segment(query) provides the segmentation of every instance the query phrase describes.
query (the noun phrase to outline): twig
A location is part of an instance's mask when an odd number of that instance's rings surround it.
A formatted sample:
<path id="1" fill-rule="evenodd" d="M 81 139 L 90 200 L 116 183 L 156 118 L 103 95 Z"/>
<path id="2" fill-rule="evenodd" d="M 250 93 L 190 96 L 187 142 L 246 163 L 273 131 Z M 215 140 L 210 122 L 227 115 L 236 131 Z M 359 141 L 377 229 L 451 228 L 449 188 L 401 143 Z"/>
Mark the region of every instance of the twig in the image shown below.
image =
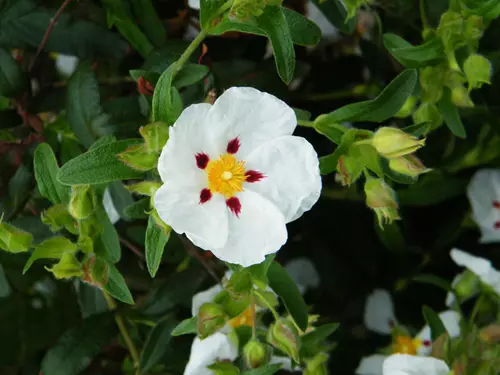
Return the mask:
<path id="1" fill-rule="evenodd" d="M 28 69 L 28 72 L 32 72 L 31 71 L 34 67 L 39 56 L 44 49 L 48 41 L 50 35 L 58 19 L 61 15 L 66 7 L 68 6 L 71 1 L 72 0 L 65 0 L 57 11 L 54 16 L 50 21 L 42 40 L 40 45 L 34 58 Z"/>
<path id="2" fill-rule="evenodd" d="M 219 283 L 220 279 L 217 275 L 215 271 L 213 269 L 199 253 L 190 240 L 184 237 L 180 237 L 183 243 L 186 250 L 189 254 L 197 259 L 211 276 L 212 276 L 217 283 Z"/>
<path id="3" fill-rule="evenodd" d="M 140 258 L 145 259 L 145 256 L 143 252 L 136 246 L 121 236 L 119 236 L 119 239 L 120 243 L 127 247 L 127 248 L 140 257 Z"/>

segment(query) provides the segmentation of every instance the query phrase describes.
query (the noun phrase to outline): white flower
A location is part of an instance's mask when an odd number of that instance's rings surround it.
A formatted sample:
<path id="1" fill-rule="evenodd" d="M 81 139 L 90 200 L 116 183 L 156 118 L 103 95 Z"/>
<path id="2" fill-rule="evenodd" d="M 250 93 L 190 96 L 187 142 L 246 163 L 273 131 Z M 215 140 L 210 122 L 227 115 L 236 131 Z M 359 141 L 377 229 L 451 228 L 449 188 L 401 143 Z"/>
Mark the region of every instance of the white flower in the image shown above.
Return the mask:
<path id="1" fill-rule="evenodd" d="M 108 189 L 106 189 L 103 196 L 103 204 L 105 211 L 107 214 L 112 224 L 115 224 L 120 218 L 120 216 L 114 204 L 111 196 Z"/>
<path id="2" fill-rule="evenodd" d="M 212 105 L 206 103 L 193 105 L 185 109 L 170 131 L 170 138 L 159 157 L 158 170 L 164 184 L 155 194 L 155 206 L 161 219 L 180 234 L 184 233 L 197 246 L 211 251 L 221 260 L 245 266 L 261 263 L 268 254 L 275 253 L 287 240 L 286 224 L 298 218 L 312 207 L 320 196 L 321 186 L 317 153 L 304 138 L 291 136 L 296 126 L 296 118 L 292 109 L 283 102 L 275 97 L 252 88 L 235 87 L 228 90 Z"/>
<path id="3" fill-rule="evenodd" d="M 383 375 L 449 375 L 450 369 L 444 361 L 433 357 L 420 357 L 404 354 L 395 354 L 386 359 L 383 364 Z"/>
<path id="4" fill-rule="evenodd" d="M 387 290 L 379 289 L 375 289 L 368 297 L 365 304 L 364 319 L 365 324 L 368 329 L 377 333 L 387 335 L 391 334 L 393 328 L 396 323 L 393 300 L 390 294 Z"/>
<path id="5" fill-rule="evenodd" d="M 306 6 L 307 8 L 306 10 L 308 18 L 316 24 L 320 28 L 322 35 L 323 39 L 333 40 L 337 40 L 339 37 L 339 33 L 338 29 L 334 26 L 332 24 L 324 15 L 318 7 L 318 6 L 311 1 L 308 1 Z"/>
<path id="6" fill-rule="evenodd" d="M 478 276 L 481 281 L 485 284 L 489 285 L 496 293 L 500 295 L 500 272 L 494 268 L 489 260 L 484 258 L 478 257 L 472 255 L 457 249 L 451 249 L 450 255 L 453 260 L 457 265 L 465 267 L 472 272 Z"/>
<path id="7" fill-rule="evenodd" d="M 500 242 L 500 170 L 485 169 L 479 171 L 474 174 L 468 186 L 467 193 L 472 208 L 473 218 L 480 230 L 482 235 L 480 239 L 480 243 L 485 243 Z"/>
<path id="8" fill-rule="evenodd" d="M 318 288 L 320 281 L 319 275 L 313 263 L 309 259 L 302 257 L 293 259 L 287 263 L 285 267 L 288 273 L 293 280 L 297 286 L 301 294 L 304 294 L 308 289 L 313 288 Z"/>
<path id="9" fill-rule="evenodd" d="M 67 77 L 71 76 L 77 68 L 78 62 L 79 61 L 77 57 L 68 55 L 61 54 L 57 54 L 55 61 L 56 68 L 58 72 Z"/>
<path id="10" fill-rule="evenodd" d="M 238 355 L 238 349 L 229 336 L 218 332 L 202 340 L 197 337 L 194 340 L 191 349 L 190 357 L 187 365 L 184 371 L 184 375 L 212 375 L 214 372 L 206 367 L 213 364 L 218 360 L 225 360 L 234 361 Z"/>
<path id="11" fill-rule="evenodd" d="M 188 0 L 188 4 L 190 8 L 197 10 L 201 9 L 200 8 L 200 0 Z"/>

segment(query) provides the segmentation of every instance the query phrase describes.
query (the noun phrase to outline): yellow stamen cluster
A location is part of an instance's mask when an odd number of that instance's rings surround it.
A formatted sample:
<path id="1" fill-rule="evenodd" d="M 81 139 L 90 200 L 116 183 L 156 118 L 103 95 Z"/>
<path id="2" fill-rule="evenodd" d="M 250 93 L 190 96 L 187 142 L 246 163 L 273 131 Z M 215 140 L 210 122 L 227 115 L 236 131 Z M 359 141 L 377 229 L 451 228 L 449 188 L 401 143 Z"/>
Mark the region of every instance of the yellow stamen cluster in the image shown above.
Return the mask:
<path id="1" fill-rule="evenodd" d="M 251 308 L 249 307 L 238 316 L 230 320 L 229 323 L 231 327 L 236 328 L 242 326 L 252 326 L 253 324 L 253 317 Z"/>
<path id="2" fill-rule="evenodd" d="M 224 154 L 217 160 L 210 160 L 206 168 L 206 170 L 208 177 L 208 187 L 210 191 L 222 194 L 227 198 L 234 196 L 236 192 L 241 192 L 244 190 L 242 184 L 246 181 L 244 161 L 238 161 L 232 154 Z"/>
<path id="3" fill-rule="evenodd" d="M 422 345 L 421 340 L 417 339 L 413 339 L 407 336 L 397 336 L 392 346 L 392 350 L 393 354 L 405 354 L 416 355 L 418 350 Z"/>

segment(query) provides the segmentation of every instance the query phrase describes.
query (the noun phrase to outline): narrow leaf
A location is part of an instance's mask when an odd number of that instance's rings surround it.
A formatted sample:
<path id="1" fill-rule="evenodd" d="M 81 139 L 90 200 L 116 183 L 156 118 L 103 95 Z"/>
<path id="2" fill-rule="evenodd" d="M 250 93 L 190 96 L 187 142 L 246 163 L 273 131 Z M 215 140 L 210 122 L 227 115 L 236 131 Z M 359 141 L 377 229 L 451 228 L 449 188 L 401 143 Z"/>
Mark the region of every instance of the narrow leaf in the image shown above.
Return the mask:
<path id="1" fill-rule="evenodd" d="M 25 77 L 23 75 L 22 71 L 21 66 L 12 56 L 9 52 L 2 48 L 0 48 L 0 96 L 8 97 L 13 96 L 23 89 L 26 83 Z"/>
<path id="2" fill-rule="evenodd" d="M 135 15 L 137 16 L 139 23 L 149 39 L 156 47 L 160 47 L 164 45 L 166 41 L 166 31 L 161 20 L 158 15 L 154 8 L 153 4 L 151 0 L 132 0 L 132 3 Z"/>
<path id="3" fill-rule="evenodd" d="M 97 238 L 95 244 L 95 251 L 108 261 L 114 264 L 120 260 L 121 256 L 121 249 L 118 234 L 115 227 L 111 222 L 107 214 L 102 207 L 98 207 L 95 214 L 96 220 L 102 230 L 97 234 Z"/>
<path id="4" fill-rule="evenodd" d="M 57 176 L 59 169 L 56 158 L 50 146 L 46 143 L 41 143 L 36 149 L 34 155 L 34 168 L 35 176 L 40 194 L 55 204 L 62 203 L 67 203 L 69 200 L 70 188 L 62 184 L 57 180 Z"/>
<path id="5" fill-rule="evenodd" d="M 175 327 L 172 332 L 172 336 L 178 336 L 186 334 L 197 334 L 197 316 L 190 318 L 184 320 Z"/>
<path id="6" fill-rule="evenodd" d="M 182 112 L 183 107 L 179 92 L 173 85 L 173 80 L 177 71 L 176 63 L 174 63 L 165 70 L 160 77 L 156 85 L 154 92 L 152 104 L 152 121 L 155 122 L 161 121 L 166 123 L 169 125 L 173 125 Z"/>
<path id="7" fill-rule="evenodd" d="M 450 282 L 434 275 L 428 274 L 421 274 L 421 275 L 414 276 L 413 281 L 421 283 L 430 284 L 438 287 L 445 291 L 449 292 L 452 290 L 452 286 Z"/>
<path id="8" fill-rule="evenodd" d="M 384 45 L 401 64 L 408 68 L 416 68 L 434 65 L 440 62 L 445 56 L 443 44 L 439 38 L 434 38 L 418 46 L 414 46 L 396 34 L 388 33 L 383 36 Z"/>
<path id="9" fill-rule="evenodd" d="M 432 341 L 435 341 L 438 337 L 447 332 L 445 326 L 441 320 L 439 316 L 434 310 L 427 306 L 423 306 L 422 311 L 425 319 L 430 328 L 431 332 Z"/>
<path id="10" fill-rule="evenodd" d="M 269 364 L 258 368 L 246 371 L 243 372 L 242 375 L 272 375 L 279 371 L 280 370 L 282 365 L 280 364 Z"/>
<path id="11" fill-rule="evenodd" d="M 108 264 L 108 280 L 104 286 L 104 290 L 105 290 L 114 298 L 127 304 L 134 304 L 134 301 L 129 289 L 123 277 L 117 268 L 113 264 Z"/>
<path id="12" fill-rule="evenodd" d="M 39 259 L 60 259 L 65 252 L 76 252 L 78 247 L 68 239 L 61 236 L 57 236 L 46 240 L 36 246 L 33 252 L 27 262 L 23 270 L 23 274 L 27 272 L 34 262 Z"/>
<path id="13" fill-rule="evenodd" d="M 346 33 L 351 33 L 354 29 L 356 25 L 355 19 L 351 18 L 346 22 L 347 15 L 347 11 L 344 5 L 341 0 L 329 0 L 325 1 L 317 0 L 313 0 L 314 3 L 325 17 L 337 28 L 342 31 Z"/>
<path id="14" fill-rule="evenodd" d="M 458 112 L 458 108 L 453 103 L 451 99 L 451 92 L 449 88 L 445 88 L 441 99 L 438 103 L 438 107 L 443 117 L 446 124 L 452 133 L 456 136 L 462 138 L 466 138 L 466 131 Z"/>
<path id="15" fill-rule="evenodd" d="M 152 214 L 149 217 L 146 233 L 145 252 L 146 250 L 146 261 L 149 273 L 154 278 L 159 268 L 165 246 L 169 239 L 170 233 L 166 233 L 156 224 L 156 220 Z"/>
<path id="16" fill-rule="evenodd" d="M 139 368 L 144 373 L 151 369 L 162 360 L 168 349 L 172 336 L 172 331 L 175 326 L 175 322 L 172 317 L 168 317 L 156 323 L 157 324 L 150 332 L 141 354 Z"/>
<path id="17" fill-rule="evenodd" d="M 315 344 L 325 340 L 337 330 L 340 325 L 339 323 L 330 323 L 315 328 L 314 330 L 306 334 L 301 337 L 302 346 L 306 346 Z"/>
<path id="18" fill-rule="evenodd" d="M 209 72 L 209 68 L 205 65 L 193 64 L 188 64 L 183 67 L 181 71 L 176 74 L 173 84 L 178 89 L 189 86 L 201 80 L 207 76 Z"/>

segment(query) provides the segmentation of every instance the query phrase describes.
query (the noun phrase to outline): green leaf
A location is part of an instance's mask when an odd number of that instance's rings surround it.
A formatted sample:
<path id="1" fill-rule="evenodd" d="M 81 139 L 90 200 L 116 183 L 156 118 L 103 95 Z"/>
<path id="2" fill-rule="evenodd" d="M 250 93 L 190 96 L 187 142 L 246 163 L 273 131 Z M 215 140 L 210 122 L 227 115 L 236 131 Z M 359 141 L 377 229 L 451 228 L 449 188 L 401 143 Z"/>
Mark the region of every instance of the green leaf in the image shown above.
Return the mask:
<path id="1" fill-rule="evenodd" d="M 326 156 L 320 157 L 319 161 L 320 163 L 320 170 L 321 174 L 328 174 L 336 171 L 337 166 L 339 158 L 348 151 L 349 147 L 356 141 L 357 130 L 352 129 L 344 133 L 341 141 L 339 146 L 335 150 L 332 154 Z"/>
<path id="2" fill-rule="evenodd" d="M 172 332 L 175 326 L 175 322 L 173 318 L 169 316 L 159 321 L 155 327 L 151 330 L 145 343 L 141 354 L 139 367 L 142 373 L 145 373 L 151 369 L 162 360 L 169 348 L 169 346 L 172 336 Z"/>
<path id="3" fill-rule="evenodd" d="M 201 80 L 207 76 L 209 72 L 209 68 L 205 65 L 193 64 L 188 64 L 183 66 L 181 70 L 176 74 L 174 79 L 173 84 L 178 89 L 189 86 Z"/>
<path id="4" fill-rule="evenodd" d="M 191 318 L 189 318 L 184 320 L 175 327 L 172 332 L 172 336 L 179 336 L 187 334 L 197 334 L 197 317 L 195 316 Z"/>
<path id="5" fill-rule="evenodd" d="M 414 70 L 406 70 L 400 74 L 390 83 L 386 87 L 375 99 L 362 102 L 349 104 L 334 111 L 329 114 L 319 116 L 315 121 L 315 125 L 318 126 L 349 121 L 383 122 L 395 115 L 413 92 L 417 81 L 417 72 Z"/>
<path id="6" fill-rule="evenodd" d="M 150 204 L 151 198 L 147 197 L 137 201 L 125 209 L 125 215 L 130 218 L 133 219 L 144 219 L 148 217 L 148 216 L 145 211 L 150 211 L 151 209 Z"/>
<path id="7" fill-rule="evenodd" d="M 158 15 L 154 8 L 153 4 L 151 0 L 132 0 L 133 9 L 139 23 L 149 39 L 156 47 L 160 47 L 164 45 L 166 41 L 166 31 L 161 20 Z"/>
<path id="8" fill-rule="evenodd" d="M 46 143 L 41 143 L 36 149 L 34 155 L 34 168 L 35 176 L 40 194 L 55 204 L 62 203 L 68 203 L 69 199 L 70 189 L 69 187 L 61 184 L 57 179 L 57 175 L 59 171 L 57 160 L 50 146 Z"/>
<path id="9" fill-rule="evenodd" d="M 161 121 L 166 123 L 169 125 L 173 125 L 182 112 L 183 108 L 182 100 L 178 91 L 173 85 L 173 80 L 177 71 L 176 63 L 174 63 L 165 70 L 160 77 L 156 85 L 154 92 L 152 104 L 152 121 L 155 122 Z"/>
<path id="10" fill-rule="evenodd" d="M 29 192 L 31 188 L 31 184 L 33 180 L 33 175 L 31 170 L 27 168 L 23 163 L 17 169 L 15 173 L 8 183 L 9 198 L 9 202 L 10 206 L 14 208 L 14 210 L 21 207 L 29 198 Z"/>
<path id="11" fill-rule="evenodd" d="M 95 184 L 99 184 L 117 180 L 137 179 L 141 177 L 142 173 L 135 170 L 122 163 L 116 155 L 131 147 L 139 144 L 143 141 L 136 139 L 129 139 L 100 146 L 85 153 L 67 162 L 60 170 L 58 176 L 58 181 L 65 185 Z"/>
<path id="12" fill-rule="evenodd" d="M 78 293 L 78 300 L 81 312 L 84 319 L 85 319 L 93 315 L 99 314 L 108 311 L 108 307 L 106 301 L 100 288 L 95 286 L 79 280 L 76 289 Z"/>
<path id="13" fill-rule="evenodd" d="M 330 323 L 317 327 L 312 331 L 306 334 L 301 337 L 301 345 L 304 346 L 314 345 L 325 340 L 337 330 L 340 325 L 339 323 Z"/>
<path id="14" fill-rule="evenodd" d="M 406 246 L 404 237 L 399 226 L 397 222 L 387 223 L 381 228 L 376 219 L 374 225 L 377 236 L 387 249 L 395 252 L 399 252 L 404 250 Z"/>
<path id="15" fill-rule="evenodd" d="M 0 248 L 8 252 L 15 253 L 27 252 L 31 246 L 33 241 L 33 237 L 31 233 L 21 230 L 16 227 L 5 222 L 0 222 Z"/>
<path id="16" fill-rule="evenodd" d="M 147 267 L 151 277 L 155 277 L 159 267 L 162 257 L 165 246 L 169 239 L 170 233 L 166 233 L 156 224 L 156 220 L 153 215 L 150 215 L 146 232 L 146 240 L 145 245 L 146 259 Z"/>
<path id="17" fill-rule="evenodd" d="M 127 220 L 129 218 L 125 211 L 130 206 L 135 203 L 131 193 L 125 188 L 124 184 L 118 181 L 114 181 L 109 183 L 108 188 L 109 193 L 112 199 L 113 204 L 120 216 L 120 218 Z"/>
<path id="18" fill-rule="evenodd" d="M 354 31 L 356 25 L 354 17 L 346 21 L 347 15 L 347 11 L 344 5 L 341 0 L 328 0 L 324 1 L 318 0 L 313 0 L 314 3 L 328 20 L 337 28 L 342 31 L 346 33 L 350 33 Z"/>
<path id="19" fill-rule="evenodd" d="M 445 56 L 443 44 L 439 38 L 434 38 L 418 46 L 414 46 L 402 38 L 395 34 L 387 33 L 383 37 L 384 45 L 395 58 L 398 61 L 407 68 L 418 68 L 438 64 Z"/>
<path id="20" fill-rule="evenodd" d="M 458 108 L 453 103 L 451 97 L 451 92 L 449 88 L 444 88 L 443 94 L 441 100 L 437 104 L 440 111 L 446 124 L 452 133 L 456 136 L 462 138 L 466 138 L 466 131 L 464 126 L 461 120 L 458 112 Z"/>
<path id="21" fill-rule="evenodd" d="M 116 267 L 112 264 L 108 264 L 108 279 L 103 289 L 116 299 L 127 304 L 134 304 L 134 301 L 129 289 L 122 275 Z"/>
<path id="22" fill-rule="evenodd" d="M 34 262 L 39 259 L 60 259 L 64 253 L 69 252 L 76 252 L 78 247 L 68 239 L 61 236 L 56 236 L 58 237 L 53 237 L 44 241 L 35 247 L 33 252 L 27 262 L 23 270 L 23 274 L 27 272 Z"/>
<path id="23" fill-rule="evenodd" d="M 431 127 L 431 123 L 429 122 L 423 122 L 417 124 L 411 125 L 401 129 L 402 130 L 406 133 L 410 134 L 416 137 L 420 137 L 423 136 L 429 132 Z"/>
<path id="24" fill-rule="evenodd" d="M 323 121 L 316 121 L 314 125 L 315 130 L 319 133 L 327 137 L 329 140 L 338 145 L 340 145 L 343 135 L 349 130 L 342 125 L 335 123 L 330 123 L 326 121 L 322 122 Z M 319 116 L 318 118 L 317 120 L 319 120 Z"/>
<path id="25" fill-rule="evenodd" d="M 319 27 L 312 21 L 303 15 L 297 12 L 287 8 L 283 7 L 282 10 L 289 28 L 291 36 L 293 43 L 298 45 L 305 46 L 313 46 L 319 43 L 321 39 L 321 31 Z"/>
<path id="26" fill-rule="evenodd" d="M 430 284 L 436 286 L 447 292 L 451 292 L 452 290 L 452 286 L 450 282 L 437 276 L 430 274 L 421 274 L 416 276 L 411 280 L 421 283 Z"/>
<path id="27" fill-rule="evenodd" d="M 279 371 L 281 368 L 282 364 L 269 364 L 258 368 L 246 371 L 245 371 L 240 375 L 272 375 Z"/>
<path id="28" fill-rule="evenodd" d="M 385 176 L 390 179 L 398 183 L 402 184 L 406 184 L 410 185 L 415 183 L 419 177 L 415 177 L 406 175 L 396 172 L 389 167 L 389 162 L 386 158 L 381 158 L 380 161 L 381 166 Z"/>
<path id="29" fill-rule="evenodd" d="M 15 95 L 21 91 L 26 85 L 26 81 L 24 76 L 20 65 L 12 56 L 9 52 L 2 48 L 0 48 L 0 96 L 10 97 Z"/>
<path id="30" fill-rule="evenodd" d="M 85 320 L 77 326 L 66 331 L 59 339 L 55 346 L 48 351 L 43 359 L 41 366 L 41 370 L 44 374 L 59 375 L 76 375 L 81 373 L 91 362 L 94 357 L 101 352 L 103 347 L 111 342 L 116 334 L 116 326 L 112 317 L 108 312 L 107 314 L 95 315 Z"/>
<path id="31" fill-rule="evenodd" d="M 121 248 L 118 234 L 115 227 L 111 222 L 103 207 L 99 206 L 95 213 L 96 220 L 102 230 L 97 235 L 95 244 L 96 248 L 95 251 L 111 263 L 117 263 L 121 257 Z"/>
<path id="32" fill-rule="evenodd" d="M 0 263 L 0 298 L 4 298 L 9 296 L 11 293 L 11 288 L 8 281 L 4 271 L 4 269 Z"/>
<path id="33" fill-rule="evenodd" d="M 438 337 L 447 332 L 445 326 L 441 320 L 439 316 L 434 310 L 429 307 L 424 305 L 422 309 L 423 314 L 426 321 L 430 328 L 432 341 L 435 341 Z"/>
<path id="34" fill-rule="evenodd" d="M 308 320 L 308 314 L 307 307 L 297 287 L 292 279 L 284 268 L 274 261 L 269 268 L 268 273 L 269 285 L 277 295 L 281 297 L 288 311 L 294 319 L 299 328 L 303 331 L 307 330 Z"/>
<path id="35" fill-rule="evenodd" d="M 94 74 L 89 63 L 81 63 L 68 81 L 67 96 L 67 117 L 73 131 L 78 139 L 85 147 L 89 147 L 94 141 L 107 132 L 103 125 L 107 122 L 108 118 L 102 111 L 98 84 Z"/>
<path id="36" fill-rule="evenodd" d="M 251 273 L 253 279 L 256 280 L 255 279 L 267 285 L 268 280 L 267 278 L 267 274 L 270 266 L 274 260 L 276 255 L 275 253 L 268 255 L 267 255 L 262 263 L 250 266 L 246 269 Z"/>

